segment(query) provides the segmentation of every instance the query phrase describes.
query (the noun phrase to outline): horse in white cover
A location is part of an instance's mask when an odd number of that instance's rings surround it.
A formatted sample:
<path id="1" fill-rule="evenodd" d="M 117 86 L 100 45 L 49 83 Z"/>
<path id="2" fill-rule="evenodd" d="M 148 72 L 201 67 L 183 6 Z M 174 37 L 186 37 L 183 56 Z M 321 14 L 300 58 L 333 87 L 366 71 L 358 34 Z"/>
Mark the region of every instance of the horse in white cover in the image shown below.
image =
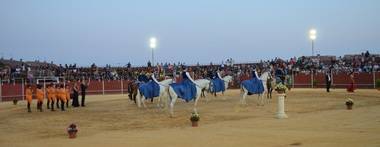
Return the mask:
<path id="1" fill-rule="evenodd" d="M 165 104 L 162 103 L 167 101 L 161 99 L 167 97 L 167 90 L 169 86 L 169 84 L 173 83 L 173 79 L 167 79 L 160 82 L 158 82 L 159 86 L 159 93 L 157 107 L 160 108 L 165 107 Z M 145 100 L 146 100 L 145 96 L 140 93 L 139 89 L 137 89 L 137 99 L 136 97 L 137 102 L 136 102 L 138 107 L 141 107 L 141 104 L 143 104 L 143 107 L 146 108 Z"/>
<path id="2" fill-rule="evenodd" d="M 267 80 L 270 75 L 270 72 L 265 72 L 261 74 L 260 79 L 263 85 L 264 89 L 263 93 L 256 94 L 258 95 L 257 104 L 258 105 L 262 105 L 262 106 L 266 103 L 265 100 L 264 95 L 268 92 L 267 89 Z M 248 90 L 242 85 L 241 86 L 241 90 L 243 91 L 242 96 L 240 100 L 241 104 L 245 105 L 247 104 L 246 102 L 246 98 L 248 94 Z"/>

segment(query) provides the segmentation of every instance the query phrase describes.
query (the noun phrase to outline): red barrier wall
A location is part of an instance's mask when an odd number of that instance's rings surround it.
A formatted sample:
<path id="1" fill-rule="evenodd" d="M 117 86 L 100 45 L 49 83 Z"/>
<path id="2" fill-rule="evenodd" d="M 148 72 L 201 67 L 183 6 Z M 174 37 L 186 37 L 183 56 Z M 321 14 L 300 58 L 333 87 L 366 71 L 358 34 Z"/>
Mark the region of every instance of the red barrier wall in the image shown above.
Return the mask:
<path id="1" fill-rule="evenodd" d="M 18 83 L 14 84 L 9 84 L 3 83 L 1 89 L 2 101 L 9 101 L 14 99 L 23 100 L 22 91 L 22 85 Z M 123 93 L 126 94 L 128 90 L 128 86 L 131 81 L 123 80 L 124 81 L 116 80 L 109 81 L 104 81 L 104 94 L 121 94 L 123 88 Z M 373 73 L 355 73 L 355 80 L 357 88 L 374 88 L 374 77 Z M 294 75 L 294 87 L 299 88 L 312 88 L 311 81 L 311 75 L 309 74 L 299 73 Z M 339 88 L 346 88 L 350 81 L 349 75 L 346 73 L 334 73 L 332 77 L 333 79 L 333 83 L 332 87 Z M 91 80 L 87 90 L 87 94 L 103 94 L 103 81 Z M 325 88 L 325 75 L 322 73 L 318 73 L 313 75 L 314 80 L 318 81 L 314 87 L 319 88 Z M 249 76 L 240 76 L 236 81 L 249 79 Z M 380 71 L 375 74 L 375 79 L 380 79 Z M 239 83 L 233 84 L 233 88 L 239 88 Z M 68 84 L 72 87 L 73 83 L 72 82 Z M 78 87 L 80 84 L 78 82 Z M 123 82 L 123 85 L 120 83 Z"/>
<path id="2" fill-rule="evenodd" d="M 21 100 L 23 99 L 22 92 L 23 91 L 22 88 L 22 84 L 4 84 L 1 86 L 2 90 L 1 88 L 2 96 L 2 101 L 9 101 L 15 99 Z"/>
<path id="3" fill-rule="evenodd" d="M 294 77 L 294 87 L 297 88 L 310 88 L 311 86 L 311 75 L 309 74 L 301 73 L 297 73 L 299 74 L 295 74 Z"/>

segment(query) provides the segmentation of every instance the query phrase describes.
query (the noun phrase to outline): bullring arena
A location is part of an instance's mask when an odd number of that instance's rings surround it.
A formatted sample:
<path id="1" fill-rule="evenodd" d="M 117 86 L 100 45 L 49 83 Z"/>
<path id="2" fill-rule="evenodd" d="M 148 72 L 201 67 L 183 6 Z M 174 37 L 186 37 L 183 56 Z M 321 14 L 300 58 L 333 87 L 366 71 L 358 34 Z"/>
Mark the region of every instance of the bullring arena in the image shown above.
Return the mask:
<path id="1" fill-rule="evenodd" d="M 97 1 L 93 0 L 63 0 L 59 1 L 45 0 L 0 0 L 0 147 L 380 147 L 380 0 L 346 0 L 298 1 L 270 0 L 226 1 L 216 0 L 184 1 L 162 0 L 158 1 L 126 0 Z"/>
<path id="2" fill-rule="evenodd" d="M 206 96 L 210 99 L 207 103 L 203 97 L 198 104 L 198 111 L 201 117 L 199 127 L 191 127 L 189 117 L 192 107 L 192 102 L 187 103 L 182 101 L 178 102 L 175 108 L 176 113 L 174 117 L 169 119 L 167 109 L 158 109 L 155 104 L 148 102 L 148 108 L 137 108 L 135 104 L 129 100 L 126 94 L 108 95 L 89 95 L 86 108 L 70 108 L 63 112 L 54 112 L 48 111 L 41 113 L 37 112 L 25 113 L 25 101 L 21 101 L 17 105 L 7 102 L 0 103 L 0 130 L 0 146 L 5 147 L 34 146 L 100 146 L 118 146 L 149 147 L 157 145 L 164 146 L 190 146 L 250 146 L 351 146 L 355 147 L 362 146 L 378 146 L 380 142 L 380 113 L 380 91 L 372 89 L 360 89 L 350 95 L 343 89 L 332 89 L 331 93 L 326 93 L 324 89 L 309 89 L 297 88 L 287 93 L 285 110 L 289 118 L 285 119 L 275 119 L 277 100 L 275 93 L 270 103 L 263 106 L 256 106 L 256 96 L 248 97 L 248 106 L 239 105 L 240 89 L 227 90 L 224 96 L 220 94 L 216 97 L 209 94 Z M 66 129 L 68 124 L 74 122 L 79 126 L 78 138 L 70 140 L 67 136 Z M 355 100 L 354 110 L 346 110 L 344 103 L 347 96 Z M 34 104 L 32 110 L 36 109 Z"/>

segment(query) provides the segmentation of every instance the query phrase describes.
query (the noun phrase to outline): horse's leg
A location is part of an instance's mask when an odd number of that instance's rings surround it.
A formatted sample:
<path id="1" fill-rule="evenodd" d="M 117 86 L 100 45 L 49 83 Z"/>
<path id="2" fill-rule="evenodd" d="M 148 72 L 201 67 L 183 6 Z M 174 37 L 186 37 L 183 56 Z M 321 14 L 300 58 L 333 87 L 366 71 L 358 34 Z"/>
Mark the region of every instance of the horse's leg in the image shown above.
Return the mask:
<path id="1" fill-rule="evenodd" d="M 170 86 L 169 91 L 171 99 L 170 104 L 170 117 L 174 117 L 174 109 L 173 111 L 174 107 L 174 106 L 176 102 L 177 97 L 178 97 L 172 88 Z"/>
<path id="2" fill-rule="evenodd" d="M 260 94 L 259 93 L 260 102 L 260 106 L 263 106 L 264 105 L 264 101 L 263 97 L 264 93 Z"/>
<path id="3" fill-rule="evenodd" d="M 161 93 L 158 97 L 157 104 L 157 108 L 159 108 L 160 110 L 161 106 Z"/>
<path id="4" fill-rule="evenodd" d="M 146 108 L 145 100 L 146 100 L 145 96 L 140 96 L 141 98 L 140 102 L 142 103 L 144 108 Z M 153 99 L 153 98 L 152 97 L 152 99 Z"/>
<path id="5" fill-rule="evenodd" d="M 269 99 L 265 98 L 265 96 L 267 93 L 267 91 L 264 91 L 264 94 L 262 96 L 263 102 L 264 100 L 263 106 L 266 104 L 268 104 L 268 100 Z"/>
<path id="6" fill-rule="evenodd" d="M 257 106 L 260 106 L 261 104 L 260 94 L 257 94 Z"/>
<path id="7" fill-rule="evenodd" d="M 137 105 L 139 109 L 141 106 L 141 101 L 139 100 L 141 100 L 140 96 L 141 98 L 140 93 L 138 89 L 137 92 L 135 99 L 135 103 L 137 99 Z"/>
<path id="8" fill-rule="evenodd" d="M 176 102 L 176 99 L 178 98 L 173 97 L 170 103 L 170 117 L 174 117 L 174 106 Z M 174 96 L 176 96 L 175 94 Z"/>
<path id="9" fill-rule="evenodd" d="M 164 109 L 168 108 L 170 97 L 168 89 L 169 88 L 165 88 L 165 90 L 163 96 L 162 103 L 163 101 L 162 106 Z"/>
<path id="10" fill-rule="evenodd" d="M 132 95 L 133 93 L 131 89 L 131 85 L 128 85 L 128 96 L 130 100 L 134 100 L 133 99 Z"/>
<path id="11" fill-rule="evenodd" d="M 243 93 L 242 97 L 241 102 L 242 105 L 246 105 L 247 104 L 246 101 L 246 97 L 248 93 L 248 92 L 244 87 L 243 89 Z"/>
<path id="12" fill-rule="evenodd" d="M 137 94 L 137 91 L 134 91 L 132 94 L 132 100 L 136 103 L 134 104 L 138 103 L 136 101 Z"/>
<path id="13" fill-rule="evenodd" d="M 206 103 L 210 102 L 209 101 L 209 98 L 205 96 Z"/>
<path id="14" fill-rule="evenodd" d="M 198 87 L 197 89 L 197 95 L 195 100 L 194 105 L 193 111 L 196 113 L 197 113 L 197 109 L 196 109 L 198 101 L 200 97 L 200 93 L 201 91 Z"/>

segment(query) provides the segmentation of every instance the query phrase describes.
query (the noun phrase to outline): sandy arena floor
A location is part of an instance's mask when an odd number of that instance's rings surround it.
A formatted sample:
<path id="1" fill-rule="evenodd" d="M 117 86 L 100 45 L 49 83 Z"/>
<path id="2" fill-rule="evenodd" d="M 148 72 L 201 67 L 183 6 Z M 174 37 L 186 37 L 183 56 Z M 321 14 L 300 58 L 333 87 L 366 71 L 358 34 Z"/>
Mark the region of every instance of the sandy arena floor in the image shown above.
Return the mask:
<path id="1" fill-rule="evenodd" d="M 238 147 L 269 146 L 281 147 L 286 146 L 346 146 L 361 147 L 380 146 L 380 91 L 374 90 L 358 90 L 353 94 L 348 94 L 342 89 L 327 93 L 322 89 L 293 89 L 288 95 L 285 102 L 288 119 L 275 119 L 276 105 L 276 96 L 269 105 L 261 106 L 256 106 L 256 95 L 248 98 L 248 106 L 242 106 L 238 104 L 240 96 L 240 90 L 230 90 L 223 96 L 214 97 L 209 95 L 210 100 L 207 104 L 204 98 L 200 100 L 198 110 L 201 116 L 200 126 L 196 128 L 191 127 L 189 117 L 192 110 L 192 102 L 188 103 L 178 101 L 175 108 L 175 118 L 169 118 L 167 111 L 157 109 L 155 104 L 147 103 L 149 108 L 139 109 L 125 96 L 119 95 L 91 96 L 87 97 L 87 107 L 79 108 L 69 108 L 66 112 L 52 111 L 36 112 L 35 100 L 32 109 L 33 113 L 26 113 L 26 102 L 19 102 L 18 106 L 8 102 L 0 103 L 0 147 L 41 147 L 46 146 L 59 147 L 63 146 L 98 147 L 113 147 L 117 146 L 144 147 L 162 146 L 169 147 L 202 147 L 207 146 L 230 147 L 234 146 Z M 80 128 L 77 139 L 68 139 L 65 129 L 72 122 L 76 123 Z M 351 97 L 355 100 L 354 110 L 345 110 L 344 102 L 346 97 Z M 43 107 L 46 108 L 46 101 Z"/>

